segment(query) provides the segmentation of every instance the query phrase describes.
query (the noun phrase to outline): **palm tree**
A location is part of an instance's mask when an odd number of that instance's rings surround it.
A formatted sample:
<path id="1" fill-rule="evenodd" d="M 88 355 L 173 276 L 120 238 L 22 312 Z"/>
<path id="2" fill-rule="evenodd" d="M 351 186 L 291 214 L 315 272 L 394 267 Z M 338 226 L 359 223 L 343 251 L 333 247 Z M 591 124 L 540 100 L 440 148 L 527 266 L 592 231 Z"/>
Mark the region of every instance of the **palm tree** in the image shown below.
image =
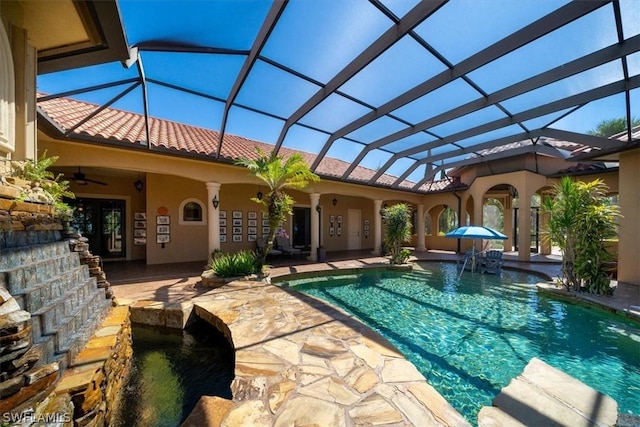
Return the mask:
<path id="1" fill-rule="evenodd" d="M 599 122 L 595 129 L 589 131 L 588 133 L 592 135 L 599 136 L 607 138 L 618 133 L 626 131 L 627 127 L 627 121 L 625 117 L 610 119 Z M 640 125 L 640 120 L 636 118 L 632 118 L 631 121 L 632 127 Z"/>
<path id="2" fill-rule="evenodd" d="M 257 159 L 243 158 L 236 160 L 235 164 L 246 167 L 250 173 L 265 183 L 269 190 L 262 199 L 252 198 L 252 200 L 265 206 L 268 212 L 270 230 L 263 250 L 258 253 L 260 265 L 264 264 L 267 256 L 271 250 L 278 225 L 286 219 L 292 212 L 292 208 L 295 201 L 284 191 L 288 189 L 302 189 L 311 183 L 318 182 L 320 178 L 310 170 L 308 165 L 299 153 L 295 153 L 288 157 L 278 156 L 273 152 L 268 155 L 256 146 Z"/>
<path id="3" fill-rule="evenodd" d="M 600 179 L 587 183 L 573 180 L 565 176 L 554 186 L 551 197 L 545 197 L 542 206 L 542 211 L 550 216 L 543 236 L 559 247 L 563 255 L 562 268 L 566 289 L 580 290 L 583 284 L 590 293 L 609 293 L 609 281 L 605 267 L 611 256 L 606 248 L 605 240 L 616 236 L 616 221 L 619 215 L 618 208 L 611 203 L 607 196 L 608 187 Z"/>

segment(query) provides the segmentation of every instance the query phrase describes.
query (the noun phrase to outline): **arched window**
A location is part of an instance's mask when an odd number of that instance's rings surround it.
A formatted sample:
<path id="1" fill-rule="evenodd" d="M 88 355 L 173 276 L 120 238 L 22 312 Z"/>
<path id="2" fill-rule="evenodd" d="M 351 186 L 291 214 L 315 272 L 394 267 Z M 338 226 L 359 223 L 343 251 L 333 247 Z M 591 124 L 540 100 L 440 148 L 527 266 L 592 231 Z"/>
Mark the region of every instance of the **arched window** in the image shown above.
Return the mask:
<path id="1" fill-rule="evenodd" d="M 453 209 L 446 205 L 439 216 L 438 221 L 438 235 L 443 236 L 450 231 L 456 228 L 458 223 L 457 212 Z"/>
<path id="2" fill-rule="evenodd" d="M 424 222 L 425 230 L 425 235 L 428 236 L 432 235 L 432 224 L 431 215 L 432 214 L 428 213 L 427 214 L 425 217 L 425 224 Z"/>
<path id="3" fill-rule="evenodd" d="M 205 225 L 206 223 L 205 217 L 204 204 L 200 201 L 196 199 L 187 199 L 182 202 L 180 206 L 180 214 L 179 223 L 182 225 Z"/>

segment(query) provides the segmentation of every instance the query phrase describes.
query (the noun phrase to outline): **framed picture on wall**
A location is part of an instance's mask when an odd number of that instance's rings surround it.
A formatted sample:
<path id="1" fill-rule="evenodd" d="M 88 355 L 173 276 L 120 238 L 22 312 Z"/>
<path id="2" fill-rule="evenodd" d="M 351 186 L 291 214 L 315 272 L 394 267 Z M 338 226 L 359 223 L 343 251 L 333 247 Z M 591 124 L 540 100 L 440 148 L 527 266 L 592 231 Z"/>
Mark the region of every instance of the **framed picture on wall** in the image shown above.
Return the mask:
<path id="1" fill-rule="evenodd" d="M 338 215 L 337 218 L 337 223 L 340 224 L 342 223 L 342 215 Z"/>
<path id="2" fill-rule="evenodd" d="M 166 243 L 170 243 L 170 235 L 168 234 L 158 234 L 156 237 L 156 239 L 157 243 L 162 244 Z"/>
<path id="3" fill-rule="evenodd" d="M 257 239 L 257 235 L 255 234 L 249 234 L 248 237 L 248 242 L 255 242 Z"/>
<path id="4" fill-rule="evenodd" d="M 233 242 L 242 242 L 242 235 L 240 234 L 236 234 L 238 235 L 233 235 Z"/>
<path id="5" fill-rule="evenodd" d="M 170 232 L 170 226 L 164 225 L 157 225 L 157 231 L 156 229 L 157 234 L 169 234 Z"/>
<path id="6" fill-rule="evenodd" d="M 247 221 L 247 225 L 250 227 L 257 227 L 257 219 L 250 219 Z"/>
<path id="7" fill-rule="evenodd" d="M 329 235 L 332 236 L 334 235 L 334 227 L 330 227 L 329 230 Z"/>
<path id="8" fill-rule="evenodd" d="M 142 237 L 146 237 L 146 229 L 135 229 L 134 232 L 134 237 L 137 238 Z"/>
<path id="9" fill-rule="evenodd" d="M 262 212 L 262 219 L 265 220 L 263 219 L 267 219 L 269 218 L 268 213 L 269 212 Z"/>
<path id="10" fill-rule="evenodd" d="M 335 222 L 335 217 L 334 215 L 330 215 L 330 221 L 328 222 L 333 223 Z"/>
<path id="11" fill-rule="evenodd" d="M 235 235 L 242 234 L 243 230 L 242 231 L 242 227 L 233 227 L 232 233 Z"/>
<path id="12" fill-rule="evenodd" d="M 220 237 L 220 242 L 222 243 L 226 243 L 227 239 L 227 238 L 226 234 L 221 234 Z"/>
<path id="13" fill-rule="evenodd" d="M 138 246 L 142 245 L 146 245 L 147 240 L 146 237 L 137 237 L 139 238 L 134 238 L 134 245 Z"/>
<path id="14" fill-rule="evenodd" d="M 136 220 L 134 223 L 134 228 L 139 229 L 143 228 L 142 229 L 146 228 L 146 221 L 142 220 Z"/>
<path id="15" fill-rule="evenodd" d="M 221 226 L 225 226 L 227 225 L 226 218 L 221 219 L 219 221 L 219 225 Z"/>
<path id="16" fill-rule="evenodd" d="M 146 213 L 144 212 L 135 212 L 134 215 L 134 220 L 138 221 L 139 220 L 146 220 Z"/>
<path id="17" fill-rule="evenodd" d="M 263 236 L 268 235 L 270 231 L 270 227 L 262 227 L 262 232 Z"/>
<path id="18" fill-rule="evenodd" d="M 227 227 L 220 227 L 220 232 L 221 236 L 223 234 L 227 234 Z"/>
<path id="19" fill-rule="evenodd" d="M 234 219 L 241 219 L 243 216 L 243 212 L 241 211 L 233 211 L 232 215 Z"/>
<path id="20" fill-rule="evenodd" d="M 242 226 L 242 219 L 233 219 L 233 224 L 231 224 L 235 227 L 239 227 Z"/>
<path id="21" fill-rule="evenodd" d="M 257 234 L 257 227 L 248 227 L 248 234 Z"/>
<path id="22" fill-rule="evenodd" d="M 248 219 L 252 220 L 256 220 L 257 218 L 257 212 L 253 211 L 249 211 L 248 214 Z"/>
<path id="23" fill-rule="evenodd" d="M 364 221 L 364 225 L 367 226 L 369 226 L 370 223 L 368 219 L 365 219 Z"/>
<path id="24" fill-rule="evenodd" d="M 264 227 L 268 227 L 269 225 L 269 220 L 267 219 L 263 219 L 262 222 L 262 226 Z"/>
<path id="25" fill-rule="evenodd" d="M 337 232 L 337 236 L 341 236 L 341 227 L 337 227 L 336 234 Z"/>
<path id="26" fill-rule="evenodd" d="M 221 210 L 219 213 L 219 218 L 221 219 L 225 219 L 227 218 L 227 214 L 226 210 Z"/>
<path id="27" fill-rule="evenodd" d="M 156 224 L 162 225 L 166 225 L 170 224 L 170 216 L 166 215 L 160 215 L 156 216 Z"/>

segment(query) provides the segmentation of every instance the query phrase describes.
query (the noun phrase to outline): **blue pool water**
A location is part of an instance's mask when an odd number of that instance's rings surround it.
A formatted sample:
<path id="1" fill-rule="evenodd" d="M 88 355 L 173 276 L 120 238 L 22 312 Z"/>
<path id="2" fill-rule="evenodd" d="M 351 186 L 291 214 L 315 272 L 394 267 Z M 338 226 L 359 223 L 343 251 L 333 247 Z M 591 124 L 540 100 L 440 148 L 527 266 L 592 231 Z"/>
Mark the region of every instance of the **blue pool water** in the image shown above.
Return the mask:
<path id="1" fill-rule="evenodd" d="M 531 358 L 535 356 L 617 400 L 620 413 L 640 414 L 640 324 L 600 310 L 567 303 L 537 294 L 535 286 L 540 276 L 504 270 L 501 277 L 465 272 L 460 279 L 454 264 L 438 264 L 424 264 L 423 269 L 410 272 L 368 271 L 346 276 L 319 277 L 288 281 L 281 284 L 325 300 L 346 310 L 391 341 L 447 400 L 471 422 L 476 422 L 478 413 L 482 406 L 491 405 L 491 401 L 510 380 L 520 374 Z"/>

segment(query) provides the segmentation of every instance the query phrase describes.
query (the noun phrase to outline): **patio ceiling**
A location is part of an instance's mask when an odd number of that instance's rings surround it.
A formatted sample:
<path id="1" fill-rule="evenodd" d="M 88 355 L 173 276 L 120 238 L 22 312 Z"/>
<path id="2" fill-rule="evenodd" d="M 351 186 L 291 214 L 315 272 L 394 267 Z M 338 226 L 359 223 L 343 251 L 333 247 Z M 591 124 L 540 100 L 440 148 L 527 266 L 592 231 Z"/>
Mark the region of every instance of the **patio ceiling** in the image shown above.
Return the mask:
<path id="1" fill-rule="evenodd" d="M 312 170 L 321 170 L 328 157 L 350 162 L 340 179 L 361 182 L 353 173 L 357 167 L 375 170 L 366 183 L 393 187 L 420 191 L 442 171 L 526 153 L 567 158 L 567 152 L 553 141 L 569 141 L 582 152 L 617 152 L 639 144 L 632 136 L 631 121 L 640 114 L 640 1 L 469 1 L 325 0 L 257 1 L 118 2 L 133 59 L 124 64 L 114 63 L 40 75 L 37 90 L 50 94 L 39 101 L 66 96 L 102 105 L 91 114 L 99 115 L 110 107 L 220 131 L 213 160 L 220 160 L 226 133 L 272 144 L 277 152 L 284 148 L 313 153 Z M 626 117 L 627 133 L 616 140 L 588 135 L 601 120 Z M 90 117 L 78 117 L 77 124 L 85 123 Z M 398 177 L 388 185 L 388 175 Z M 149 141 L 149 130 L 140 143 Z"/>

